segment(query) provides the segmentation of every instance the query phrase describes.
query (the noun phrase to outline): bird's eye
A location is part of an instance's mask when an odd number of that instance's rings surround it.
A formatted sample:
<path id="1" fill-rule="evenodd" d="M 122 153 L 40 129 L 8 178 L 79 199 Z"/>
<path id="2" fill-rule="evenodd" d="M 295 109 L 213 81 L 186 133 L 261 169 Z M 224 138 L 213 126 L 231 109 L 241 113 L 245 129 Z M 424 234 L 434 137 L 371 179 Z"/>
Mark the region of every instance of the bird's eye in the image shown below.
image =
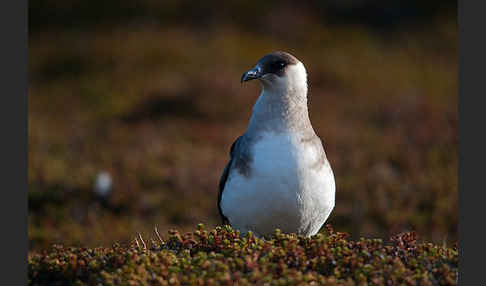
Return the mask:
<path id="1" fill-rule="evenodd" d="M 274 65 L 276 68 L 281 69 L 285 67 L 286 65 L 286 63 L 282 61 L 277 61 L 279 62 L 275 62 Z"/>

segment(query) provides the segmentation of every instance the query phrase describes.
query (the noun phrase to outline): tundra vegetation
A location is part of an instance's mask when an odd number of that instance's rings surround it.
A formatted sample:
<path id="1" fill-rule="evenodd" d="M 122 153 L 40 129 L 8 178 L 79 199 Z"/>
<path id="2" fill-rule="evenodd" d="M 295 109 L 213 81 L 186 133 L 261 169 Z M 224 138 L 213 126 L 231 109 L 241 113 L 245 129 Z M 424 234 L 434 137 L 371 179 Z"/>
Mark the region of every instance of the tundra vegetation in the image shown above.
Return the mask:
<path id="1" fill-rule="evenodd" d="M 334 1 L 315 1 L 310 4 L 270 0 L 255 5 L 245 1 L 214 1 L 214 5 L 196 4 L 192 1 L 104 1 L 95 5 L 88 1 L 52 1 L 29 2 L 28 208 L 29 268 L 31 282 L 41 284 L 49 277 L 61 281 L 104 282 L 137 279 L 154 282 L 157 278 L 168 282 L 203 281 L 265 281 L 270 278 L 334 282 L 343 285 L 349 280 L 379 283 L 416 281 L 444 284 L 455 282 L 457 266 L 457 119 L 458 62 L 456 1 L 381 1 L 380 7 L 329 7 Z M 310 117 L 316 132 L 321 136 L 336 179 L 336 207 L 327 221 L 338 233 L 325 231 L 310 239 L 281 234 L 272 239 L 245 239 L 225 228 L 213 229 L 221 224 L 216 205 L 218 179 L 227 161 L 230 145 L 245 129 L 260 88 L 255 82 L 241 88 L 240 77 L 261 55 L 276 50 L 288 50 L 304 62 L 308 72 Z M 110 194 L 102 199 L 93 192 L 94 179 L 102 172 L 110 173 L 113 184 Z M 190 236 L 173 234 L 153 245 L 148 242 L 155 225 L 163 235 L 173 228 Z M 390 236 L 416 230 L 421 242 L 392 242 Z M 130 244 L 138 232 L 145 240 L 146 250 Z M 193 231 L 198 222 L 204 222 L 209 229 Z"/>
<path id="2" fill-rule="evenodd" d="M 404 233 L 394 236 L 386 244 L 380 239 L 361 239 L 357 241 L 348 240 L 346 233 L 334 232 L 328 224 L 325 231 L 310 238 L 282 233 L 277 229 L 274 236 L 268 239 L 258 238 L 250 233 L 246 236 L 242 236 L 228 226 L 207 230 L 200 224 L 195 231 L 182 235 L 176 231 L 170 231 L 165 241 L 157 232 L 150 241 L 146 241 L 140 236 L 129 246 L 124 247 L 116 244 L 111 247 L 84 248 L 53 246 L 49 252 L 29 254 L 29 284 L 34 285 L 214 285 L 400 285 L 453 285 L 457 284 L 458 266 L 458 255 L 457 246 L 447 247 L 418 241 L 415 232 Z"/>

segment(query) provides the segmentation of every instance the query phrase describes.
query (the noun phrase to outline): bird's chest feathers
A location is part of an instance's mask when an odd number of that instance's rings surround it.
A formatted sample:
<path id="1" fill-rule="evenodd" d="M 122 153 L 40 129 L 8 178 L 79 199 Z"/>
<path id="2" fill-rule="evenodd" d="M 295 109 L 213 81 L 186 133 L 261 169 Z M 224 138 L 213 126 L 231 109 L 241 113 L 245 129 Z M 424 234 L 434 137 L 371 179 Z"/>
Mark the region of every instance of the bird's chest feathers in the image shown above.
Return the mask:
<path id="1" fill-rule="evenodd" d="M 251 156 L 248 175 L 244 175 L 237 170 L 231 172 L 222 195 L 222 210 L 236 228 L 247 230 L 253 230 L 261 234 L 270 233 L 277 227 L 286 232 L 295 232 L 312 234 L 316 233 L 329 214 L 334 202 L 334 183 L 332 173 L 329 168 L 315 166 L 322 154 L 314 145 L 307 143 L 294 133 L 287 134 L 269 133 L 252 144 L 249 154 Z"/>
<path id="2" fill-rule="evenodd" d="M 251 172 L 251 178 L 248 180 L 252 180 L 273 185 L 273 188 L 277 186 L 291 188 L 299 188 L 299 180 L 303 175 L 309 164 L 314 158 L 313 150 L 306 149 L 299 141 L 298 137 L 287 134 L 268 134 L 253 145 L 251 152 L 253 159 L 250 166 Z"/>

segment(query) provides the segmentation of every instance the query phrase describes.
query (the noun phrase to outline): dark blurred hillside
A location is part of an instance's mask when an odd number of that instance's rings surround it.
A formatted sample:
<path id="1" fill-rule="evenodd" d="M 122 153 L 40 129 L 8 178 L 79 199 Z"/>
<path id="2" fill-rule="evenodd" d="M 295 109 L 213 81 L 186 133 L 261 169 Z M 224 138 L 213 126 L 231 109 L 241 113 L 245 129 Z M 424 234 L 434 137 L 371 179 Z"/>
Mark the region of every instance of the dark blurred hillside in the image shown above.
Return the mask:
<path id="1" fill-rule="evenodd" d="M 190 1 L 186 0 L 176 1 L 158 1 L 154 0 L 128 1 L 115 1 L 111 0 L 97 1 L 74 1 L 46 0 L 42 1 L 29 1 L 29 29 L 33 32 L 47 28 L 64 29 L 82 29 L 96 27 L 100 25 L 110 25 L 154 22 L 161 25 L 187 25 L 197 27 L 231 23 L 243 29 L 252 31 L 257 27 L 267 24 L 274 11 L 283 7 L 290 8 L 292 14 L 303 14 L 309 17 L 317 19 L 322 24 L 332 24 L 336 25 L 351 24 L 358 24 L 386 30 L 391 29 L 403 28 L 410 24 L 419 26 L 427 23 L 430 19 L 442 13 L 450 13 L 455 14 L 457 1 L 448 0 L 444 1 L 435 0 L 427 1 L 348 0 L 344 1 L 335 0 L 327 1 L 275 1 L 250 2 L 241 0 L 231 1 Z M 276 24 L 288 21 L 292 22 L 292 17 L 276 19 Z"/>
<path id="2" fill-rule="evenodd" d="M 171 228 L 190 230 L 201 221 L 212 227 L 220 223 L 216 207 L 217 183 L 228 158 L 228 151 L 234 139 L 243 132 L 260 89 L 257 83 L 239 84 L 240 76 L 263 55 L 274 50 L 287 50 L 302 60 L 308 70 L 310 114 L 316 132 L 322 137 L 336 178 L 336 206 L 328 221 L 339 231 L 351 233 L 353 239 L 361 236 L 386 238 L 399 232 L 416 230 L 424 239 L 450 244 L 457 240 L 457 29 L 455 1 L 314 1 L 296 5 L 289 1 L 267 1 L 256 4 L 245 1 L 218 2 L 144 1 L 31 1 L 29 9 L 29 232 L 30 249 L 38 249 L 56 243 L 92 246 L 131 241 L 137 232 L 148 233 L 157 225 L 161 233 Z M 96 178 L 107 172 L 112 180 L 111 192 L 104 199 L 94 191 Z"/>

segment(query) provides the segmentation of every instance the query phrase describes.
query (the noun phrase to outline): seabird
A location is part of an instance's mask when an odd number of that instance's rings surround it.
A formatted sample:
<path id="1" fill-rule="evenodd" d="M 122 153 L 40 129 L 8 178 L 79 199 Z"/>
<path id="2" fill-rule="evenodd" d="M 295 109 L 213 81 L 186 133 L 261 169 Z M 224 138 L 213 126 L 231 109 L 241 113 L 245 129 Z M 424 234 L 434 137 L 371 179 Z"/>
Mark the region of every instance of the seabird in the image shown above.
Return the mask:
<path id="1" fill-rule="evenodd" d="M 327 219 L 334 207 L 335 201 L 335 184 L 333 172 L 327 159 L 321 140 L 314 131 L 309 118 L 307 103 L 307 74 L 304 65 L 294 56 L 286 52 L 277 51 L 262 57 L 255 67 L 242 75 L 241 82 L 257 79 L 262 83 L 262 91 L 254 107 L 249 124 L 245 133 L 237 138 L 230 148 L 230 159 L 224 170 L 219 183 L 218 208 L 224 224 L 229 224 L 243 234 L 251 231 L 258 236 L 271 236 L 277 228 L 286 233 L 295 233 L 306 236 L 315 235 Z"/>

